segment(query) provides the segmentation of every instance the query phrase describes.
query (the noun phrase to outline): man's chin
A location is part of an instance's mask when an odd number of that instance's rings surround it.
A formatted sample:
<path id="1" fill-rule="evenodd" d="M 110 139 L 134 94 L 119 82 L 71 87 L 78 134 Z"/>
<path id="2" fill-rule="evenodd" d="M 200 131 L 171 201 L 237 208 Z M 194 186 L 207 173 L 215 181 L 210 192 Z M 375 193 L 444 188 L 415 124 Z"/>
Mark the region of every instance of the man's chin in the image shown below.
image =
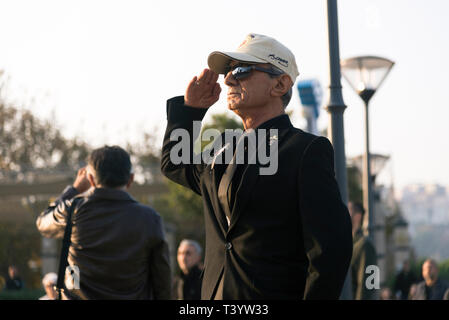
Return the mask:
<path id="1" fill-rule="evenodd" d="M 228 105 L 228 109 L 232 111 L 237 110 L 241 109 L 240 108 L 240 105 L 238 104 L 233 104 L 229 103 Z"/>

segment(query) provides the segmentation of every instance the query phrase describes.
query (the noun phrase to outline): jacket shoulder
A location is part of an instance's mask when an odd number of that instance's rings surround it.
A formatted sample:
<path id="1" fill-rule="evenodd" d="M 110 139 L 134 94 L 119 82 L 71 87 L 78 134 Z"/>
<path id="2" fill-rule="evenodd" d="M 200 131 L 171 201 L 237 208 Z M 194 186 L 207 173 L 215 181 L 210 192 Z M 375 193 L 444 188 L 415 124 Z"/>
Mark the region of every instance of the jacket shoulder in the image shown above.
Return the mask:
<path id="1" fill-rule="evenodd" d="M 301 153 L 305 153 L 309 151 L 321 153 L 322 152 L 333 152 L 333 147 L 331 143 L 327 137 L 322 136 L 318 136 L 304 131 L 298 128 L 293 127 L 288 135 L 287 139 L 290 143 L 294 145 L 297 150 Z"/>
<path id="2" fill-rule="evenodd" d="M 330 144 L 330 142 L 328 138 L 324 136 L 320 136 L 309 133 L 295 127 L 292 127 L 290 133 L 291 131 L 291 136 L 296 140 L 306 143 L 309 146 L 312 142 L 318 144 Z"/>
<path id="3" fill-rule="evenodd" d="M 140 213 L 144 218 L 151 220 L 157 220 L 161 219 L 161 217 L 159 213 L 149 206 L 143 204 L 138 202 L 137 202 L 133 204 L 133 206 L 135 211 Z"/>

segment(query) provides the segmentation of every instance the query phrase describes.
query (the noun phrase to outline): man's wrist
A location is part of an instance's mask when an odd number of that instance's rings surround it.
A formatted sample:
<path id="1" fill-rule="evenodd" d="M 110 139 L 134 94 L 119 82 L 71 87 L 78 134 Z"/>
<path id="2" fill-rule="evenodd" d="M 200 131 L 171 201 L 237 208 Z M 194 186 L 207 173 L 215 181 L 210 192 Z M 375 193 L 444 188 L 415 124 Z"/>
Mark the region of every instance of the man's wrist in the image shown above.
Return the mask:
<path id="1" fill-rule="evenodd" d="M 184 96 L 179 96 L 172 98 L 167 101 L 167 118 L 173 121 L 201 121 L 204 117 L 208 109 L 209 108 L 199 108 L 190 106 L 186 104 L 184 100 Z"/>

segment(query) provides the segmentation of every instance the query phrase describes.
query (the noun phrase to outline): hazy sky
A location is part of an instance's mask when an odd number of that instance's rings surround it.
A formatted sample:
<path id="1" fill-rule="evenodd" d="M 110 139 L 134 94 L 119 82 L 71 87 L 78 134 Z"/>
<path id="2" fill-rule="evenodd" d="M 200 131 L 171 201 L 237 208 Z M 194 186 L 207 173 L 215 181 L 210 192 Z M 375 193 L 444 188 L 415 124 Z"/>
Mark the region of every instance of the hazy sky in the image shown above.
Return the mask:
<path id="1" fill-rule="evenodd" d="M 80 135 L 96 146 L 106 143 L 115 144 L 140 140 L 143 130 L 156 133 L 160 142 L 166 122 L 165 113 L 166 99 L 176 95 L 182 95 L 189 80 L 207 66 L 207 55 L 214 50 L 234 50 L 250 32 L 265 34 L 277 38 L 294 52 L 301 75 L 297 80 L 317 78 L 325 88 L 328 84 L 327 32 L 325 0 L 281 1 L 169 1 L 36 1 L 0 0 L 0 68 L 8 79 L 10 95 L 26 106 L 33 97 L 32 110 L 43 117 L 54 117 L 67 136 Z M 341 59 L 358 55 L 378 55 L 394 60 L 396 64 L 381 88 L 370 102 L 371 152 L 389 154 L 393 159 L 379 178 L 388 184 L 393 178 L 396 186 L 419 182 L 449 184 L 449 18 L 449 1 L 443 0 L 371 0 L 339 0 L 340 51 Z M 343 79 L 345 103 L 348 107 L 345 113 L 345 132 L 347 156 L 359 155 L 364 149 L 363 103 Z M 294 110 L 291 121 L 298 127 L 304 126 L 296 90 L 287 110 Z M 212 113 L 226 111 L 226 90 L 220 77 L 223 90 L 220 100 L 208 113 L 207 120 Z M 321 110 L 319 128 L 325 128 L 329 119 L 326 111 Z"/>

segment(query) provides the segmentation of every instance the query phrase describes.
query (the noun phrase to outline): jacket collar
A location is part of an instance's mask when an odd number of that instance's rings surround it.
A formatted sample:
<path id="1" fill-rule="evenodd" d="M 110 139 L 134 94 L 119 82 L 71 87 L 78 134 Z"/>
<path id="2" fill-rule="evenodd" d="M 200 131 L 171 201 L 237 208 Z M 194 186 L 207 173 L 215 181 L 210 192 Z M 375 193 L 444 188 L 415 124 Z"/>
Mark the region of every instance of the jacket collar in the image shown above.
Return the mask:
<path id="1" fill-rule="evenodd" d="M 93 188 L 89 193 L 89 198 L 98 199 L 114 200 L 123 201 L 131 201 L 136 202 L 136 200 L 127 192 L 123 190 L 108 188 Z"/>
<path id="2" fill-rule="evenodd" d="M 287 114 L 282 114 L 266 121 L 257 127 L 256 129 L 268 129 L 272 128 L 281 129 L 292 127 L 289 117 Z"/>
<path id="3" fill-rule="evenodd" d="M 188 274 L 184 274 L 180 269 L 179 273 L 180 277 L 184 280 L 191 279 L 195 279 L 199 278 L 200 274 L 201 274 L 201 270 L 197 264 L 190 269 Z"/>

